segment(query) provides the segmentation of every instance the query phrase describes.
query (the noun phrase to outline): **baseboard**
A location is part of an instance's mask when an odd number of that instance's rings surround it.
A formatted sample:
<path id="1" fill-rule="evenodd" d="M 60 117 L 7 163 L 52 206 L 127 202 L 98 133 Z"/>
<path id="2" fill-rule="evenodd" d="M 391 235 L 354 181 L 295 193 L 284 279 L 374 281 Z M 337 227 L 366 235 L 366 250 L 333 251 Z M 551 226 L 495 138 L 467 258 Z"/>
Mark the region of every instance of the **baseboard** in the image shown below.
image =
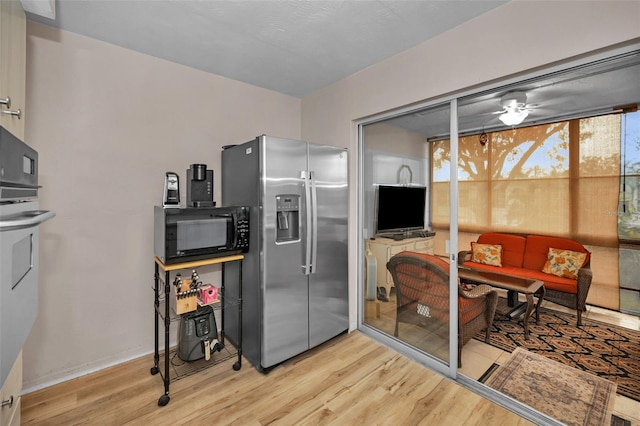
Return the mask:
<path id="1" fill-rule="evenodd" d="M 116 358 L 103 360 L 99 363 L 86 364 L 79 368 L 72 368 L 57 372 L 47 376 L 41 376 L 36 380 L 29 382 L 23 382 L 23 387 L 21 395 L 27 394 L 83 376 L 90 374 L 130 361 L 153 353 L 155 351 L 151 350 L 146 352 L 139 352 L 126 355 Z"/>

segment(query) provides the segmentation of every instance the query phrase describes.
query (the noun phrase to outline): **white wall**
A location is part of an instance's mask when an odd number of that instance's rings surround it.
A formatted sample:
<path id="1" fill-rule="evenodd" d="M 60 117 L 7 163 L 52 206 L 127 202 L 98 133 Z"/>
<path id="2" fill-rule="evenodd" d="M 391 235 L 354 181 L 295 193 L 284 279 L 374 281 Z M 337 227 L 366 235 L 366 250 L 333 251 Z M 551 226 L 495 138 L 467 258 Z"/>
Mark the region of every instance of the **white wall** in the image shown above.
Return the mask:
<path id="1" fill-rule="evenodd" d="M 544 2 L 514 0 L 435 38 L 353 75 L 329 87 L 304 98 L 302 104 L 302 137 L 318 143 L 338 141 L 350 147 L 350 265 L 358 265 L 356 214 L 358 164 L 356 120 L 414 103 L 435 99 L 550 64 L 633 40 L 640 41 L 640 2 L 612 1 L 591 1 L 587 2 L 565 1 Z M 357 267 L 350 268 L 350 323 L 355 328 L 357 320 Z"/>
<path id="2" fill-rule="evenodd" d="M 185 170 L 193 163 L 204 163 L 214 170 L 215 201 L 220 201 L 220 152 L 223 145 L 245 142 L 262 133 L 300 139 L 301 103 L 298 99 L 206 73 L 46 26 L 28 22 L 27 61 L 26 141 L 40 152 L 41 207 L 55 211 L 58 216 L 41 227 L 40 303 L 37 321 L 24 348 L 24 385 L 26 389 L 42 386 L 150 352 L 153 348 L 153 206 L 161 203 L 165 170 L 180 174 L 183 203 L 185 199 Z M 204 279 L 219 285 L 219 267 L 198 270 Z"/>

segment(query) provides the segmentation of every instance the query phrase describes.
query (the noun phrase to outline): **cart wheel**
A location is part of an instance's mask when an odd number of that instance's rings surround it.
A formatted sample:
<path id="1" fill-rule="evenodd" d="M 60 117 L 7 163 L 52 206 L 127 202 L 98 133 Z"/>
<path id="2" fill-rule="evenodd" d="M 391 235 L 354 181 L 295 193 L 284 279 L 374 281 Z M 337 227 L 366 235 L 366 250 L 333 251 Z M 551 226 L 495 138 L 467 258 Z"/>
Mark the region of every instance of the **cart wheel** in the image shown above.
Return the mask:
<path id="1" fill-rule="evenodd" d="M 155 366 L 150 369 L 150 374 L 152 375 L 156 375 L 159 371 L 158 367 L 156 366 Z"/>
<path id="2" fill-rule="evenodd" d="M 241 369 L 241 365 L 240 362 L 237 362 L 233 364 L 233 370 L 236 371 L 240 370 Z"/>
<path id="3" fill-rule="evenodd" d="M 159 398 L 158 403 L 159 406 L 165 406 L 169 403 L 170 399 L 169 395 L 165 394 Z"/>

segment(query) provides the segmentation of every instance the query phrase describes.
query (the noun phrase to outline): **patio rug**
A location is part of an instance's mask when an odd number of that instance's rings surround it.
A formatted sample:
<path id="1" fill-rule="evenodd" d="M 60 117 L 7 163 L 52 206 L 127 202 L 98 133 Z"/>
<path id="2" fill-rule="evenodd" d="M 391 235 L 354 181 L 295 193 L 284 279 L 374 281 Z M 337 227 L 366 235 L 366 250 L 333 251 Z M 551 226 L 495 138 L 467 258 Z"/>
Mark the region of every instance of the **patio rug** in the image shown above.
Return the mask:
<path id="1" fill-rule="evenodd" d="M 568 425 L 610 425 L 616 384 L 610 381 L 554 361 L 521 348 L 516 348 L 509 359 L 494 372 L 486 381 L 486 385 Z"/>
<path id="2" fill-rule="evenodd" d="M 490 339 L 490 344 L 505 351 L 512 352 L 519 347 L 566 365 L 588 372 L 611 381 L 617 384 L 617 393 L 640 402 L 640 332 L 600 322 L 583 317 L 583 326 L 576 327 L 576 317 L 570 314 L 554 311 L 550 309 L 540 308 L 540 324 L 535 324 L 535 317 L 530 318 L 530 339 L 525 341 L 522 323 L 496 316 Z M 484 333 L 480 333 L 474 338 L 484 342 Z"/>

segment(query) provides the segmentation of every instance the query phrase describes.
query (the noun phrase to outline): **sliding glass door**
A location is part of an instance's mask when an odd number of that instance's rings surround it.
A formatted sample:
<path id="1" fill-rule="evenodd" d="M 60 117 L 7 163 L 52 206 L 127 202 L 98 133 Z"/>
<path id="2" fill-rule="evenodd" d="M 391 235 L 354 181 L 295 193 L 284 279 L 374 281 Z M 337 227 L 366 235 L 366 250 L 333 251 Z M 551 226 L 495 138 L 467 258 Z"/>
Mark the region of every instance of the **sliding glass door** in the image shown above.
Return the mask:
<path id="1" fill-rule="evenodd" d="M 592 284 L 586 303 L 606 308 L 640 315 L 637 280 L 640 233 L 638 192 L 640 129 L 640 87 L 636 82 L 640 71 L 640 50 L 635 50 L 604 59 L 493 87 L 479 93 L 470 93 L 368 120 L 359 125 L 359 219 L 361 266 L 359 296 L 361 329 L 422 363 L 534 418 L 539 412 L 512 401 L 507 402 L 479 382 L 494 365 L 505 361 L 511 354 L 497 345 L 487 344 L 480 337 L 464 343 L 458 369 L 458 287 L 456 261 L 459 250 L 467 250 L 480 234 L 491 231 L 569 237 L 584 244 L 591 253 Z M 403 297 L 403 277 L 390 273 L 387 264 L 408 252 L 417 257 L 433 256 L 430 260 L 449 270 L 449 287 L 439 294 L 427 272 L 412 285 L 427 288 L 425 294 L 414 292 L 412 297 Z M 426 193 L 423 223 L 402 224 L 411 212 L 398 201 L 389 203 L 380 193 L 387 188 L 424 188 Z M 380 210 L 397 215 L 400 221 L 389 228 L 379 220 Z M 522 322 L 503 318 L 514 331 L 522 328 Z M 437 310 L 428 293 L 436 293 L 440 304 Z M 496 327 L 490 333 L 499 339 Z"/>
<path id="2" fill-rule="evenodd" d="M 622 153 L 621 158 L 621 168 L 622 172 L 618 208 L 616 213 L 618 224 L 618 235 L 620 240 L 619 259 L 620 293 L 620 311 L 640 316 L 640 260 L 640 111 L 631 111 L 622 115 L 621 122 Z"/>
<path id="3" fill-rule="evenodd" d="M 408 266 L 399 263 L 397 275 L 387 267 L 390 261 L 399 259 L 407 253 L 422 255 L 439 255 L 446 264 L 445 242 L 431 232 L 432 206 L 430 143 L 424 136 L 424 129 L 413 129 L 402 124 L 406 117 L 370 123 L 361 127 L 362 172 L 360 185 L 362 200 L 362 251 L 364 255 L 364 285 L 361 292 L 362 324 L 383 334 L 401 345 L 415 349 L 424 355 L 426 360 L 446 372 L 450 358 L 449 281 L 431 282 L 435 289 L 432 294 L 411 282 L 413 273 L 420 277 L 423 272 L 418 268 L 410 271 Z M 437 114 L 437 120 L 429 125 L 433 128 L 449 128 L 449 104 L 443 104 L 415 114 Z M 433 298 L 438 298 L 438 308 L 434 309 Z"/>

